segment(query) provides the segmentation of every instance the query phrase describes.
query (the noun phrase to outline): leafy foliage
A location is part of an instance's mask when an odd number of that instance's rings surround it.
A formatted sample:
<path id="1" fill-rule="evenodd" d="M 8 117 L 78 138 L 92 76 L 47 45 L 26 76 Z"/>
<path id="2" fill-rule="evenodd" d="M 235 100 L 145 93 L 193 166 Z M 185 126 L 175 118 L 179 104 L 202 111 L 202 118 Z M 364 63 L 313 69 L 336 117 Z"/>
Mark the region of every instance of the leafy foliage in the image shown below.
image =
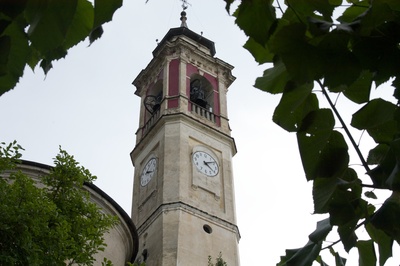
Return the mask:
<path id="1" fill-rule="evenodd" d="M 256 80 L 255 87 L 272 94 L 282 94 L 281 99 L 273 115 L 273 121 L 287 131 L 296 133 L 306 179 L 313 182 L 314 210 L 316 214 L 327 214 L 328 218 L 318 222 L 317 228 L 309 237 L 308 243 L 302 248 L 286 251 L 278 265 L 311 265 L 314 261 L 322 265 L 326 265 L 321 256 L 321 251 L 327 249 L 334 258 L 336 265 L 345 265 L 346 260 L 333 249 L 334 245 L 340 242 L 348 253 L 353 247 L 358 249 L 360 265 L 375 265 L 379 257 L 379 265 L 383 265 L 392 255 L 393 241 L 400 243 L 400 111 L 397 103 L 400 98 L 400 7 L 399 0 L 346 0 L 289 0 L 284 1 L 274 0 L 242 0 L 234 14 L 237 25 L 250 37 L 244 46 L 259 64 L 269 63 L 274 65 L 266 70 L 264 75 Z M 355 105 L 363 105 L 353 115 L 350 125 L 346 124 L 332 99 L 332 95 L 346 98 Z M 362 154 L 351 133 L 357 130 L 365 131 L 377 145 L 369 151 L 368 157 Z M 381 84 L 390 82 L 394 97 L 393 102 L 378 98 L 372 99 L 370 95 L 373 87 L 380 89 Z M 349 144 L 355 150 L 366 175 L 360 176 L 350 165 Z M 378 189 L 389 192 L 389 196 L 381 206 L 374 206 L 371 200 L 378 196 L 373 192 Z M 327 244 L 326 239 L 335 229 L 340 239 L 332 244 Z M 360 241 L 357 228 L 365 228 L 370 239 Z M 321 108 L 318 101 L 321 97 L 328 101 L 329 108 Z M 228 12 L 234 0 L 225 0 Z"/>
<path id="2" fill-rule="evenodd" d="M 127 266 L 146 266 L 146 263 L 145 262 L 139 263 L 136 262 L 132 264 L 133 263 L 127 262 Z"/>
<path id="3" fill-rule="evenodd" d="M 208 256 L 208 266 L 227 266 L 227 263 L 223 260 L 221 251 L 218 256 L 215 260 L 215 265 L 212 261 L 212 257 L 210 256 Z"/>
<path id="4" fill-rule="evenodd" d="M 84 0 L 70 0 L 66 1 L 52 0 L 0 0 L 0 95 L 15 87 L 19 79 L 22 75 L 26 65 L 29 65 L 33 71 L 38 63 L 46 74 L 52 67 L 52 61 L 60 59 L 66 56 L 69 49 L 88 37 L 91 44 L 103 34 L 102 24 L 111 20 L 114 13 L 122 4 L 122 0 L 96 0 L 92 1 Z"/>
<path id="5" fill-rule="evenodd" d="M 71 265 L 93 265 L 94 260 L 93 255 L 100 250 L 104 250 L 105 244 L 103 236 L 109 229 L 117 223 L 116 217 L 103 214 L 97 205 L 89 201 L 89 193 L 82 189 L 84 182 L 92 182 L 95 178 L 84 168 L 78 165 L 74 158 L 61 149 L 59 153 L 54 160 L 55 165 L 48 175 L 39 176 L 36 181 L 19 170 L 17 166 L 21 147 L 14 142 L 6 146 L 3 142 L 0 148 L 0 214 L 0 265 L 63 265 L 67 262 Z"/>

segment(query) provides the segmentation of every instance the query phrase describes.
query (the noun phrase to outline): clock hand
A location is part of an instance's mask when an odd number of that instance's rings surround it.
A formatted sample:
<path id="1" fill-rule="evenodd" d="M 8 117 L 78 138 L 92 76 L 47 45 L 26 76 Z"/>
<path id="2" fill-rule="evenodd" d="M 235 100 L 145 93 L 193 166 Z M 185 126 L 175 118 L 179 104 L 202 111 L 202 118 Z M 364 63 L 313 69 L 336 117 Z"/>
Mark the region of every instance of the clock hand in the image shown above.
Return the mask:
<path id="1" fill-rule="evenodd" d="M 152 171 L 148 171 L 144 174 L 148 174 L 154 172 Z"/>
<path id="2" fill-rule="evenodd" d="M 215 171 L 207 164 L 210 163 L 210 162 L 203 161 L 204 164 L 213 171 Z"/>

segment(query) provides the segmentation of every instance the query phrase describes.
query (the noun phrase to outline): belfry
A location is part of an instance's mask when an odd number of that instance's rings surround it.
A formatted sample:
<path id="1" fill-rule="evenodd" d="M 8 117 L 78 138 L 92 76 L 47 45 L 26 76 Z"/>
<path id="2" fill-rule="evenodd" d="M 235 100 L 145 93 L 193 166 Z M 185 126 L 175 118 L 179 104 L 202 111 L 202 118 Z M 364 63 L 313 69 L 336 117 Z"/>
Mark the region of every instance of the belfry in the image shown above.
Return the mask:
<path id="1" fill-rule="evenodd" d="M 215 57 L 215 47 L 213 42 L 189 29 L 186 22 L 186 11 L 181 12 L 181 27 L 170 29 L 154 50 L 152 59 L 145 69 L 140 72 L 133 82 L 136 87 L 135 94 L 141 98 L 139 126 L 136 133 L 136 144 L 130 156 L 135 167 L 132 210 L 133 221 L 137 228 L 139 239 L 139 247 L 138 260 L 151 266 L 156 265 L 207 265 L 208 257 L 216 258 L 221 254 L 224 261 L 230 266 L 239 265 L 238 243 L 240 235 L 236 222 L 234 186 L 232 167 L 232 158 L 236 153 L 235 143 L 230 133 L 227 110 L 227 90 L 235 79 L 231 72 L 234 67 Z"/>

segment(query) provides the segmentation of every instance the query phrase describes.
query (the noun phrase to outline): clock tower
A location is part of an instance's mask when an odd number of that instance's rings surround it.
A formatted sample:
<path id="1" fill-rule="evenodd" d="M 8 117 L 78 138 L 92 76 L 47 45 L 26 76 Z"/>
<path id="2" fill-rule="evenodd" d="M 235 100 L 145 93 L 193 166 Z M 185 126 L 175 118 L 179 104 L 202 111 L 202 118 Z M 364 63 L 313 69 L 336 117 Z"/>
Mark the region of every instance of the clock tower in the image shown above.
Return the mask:
<path id="1" fill-rule="evenodd" d="M 215 57 L 215 48 L 213 42 L 187 28 L 186 21 L 186 14 L 183 10 L 181 14 L 181 27 L 171 29 L 159 43 L 153 52 L 153 58 L 146 68 L 142 70 L 133 82 L 136 87 L 135 94 L 141 98 L 140 121 L 136 136 L 136 145 L 130 156 L 135 167 L 132 212 L 132 216 L 139 235 L 139 261 L 146 261 L 146 265 L 192 265 L 206 266 L 210 255 L 214 260 L 220 253 L 229 266 L 239 265 L 238 243 L 240 236 L 236 222 L 232 158 L 237 153 L 234 141 L 230 134 L 227 113 L 227 89 L 235 79 L 230 71 L 234 68 L 227 63 Z"/>

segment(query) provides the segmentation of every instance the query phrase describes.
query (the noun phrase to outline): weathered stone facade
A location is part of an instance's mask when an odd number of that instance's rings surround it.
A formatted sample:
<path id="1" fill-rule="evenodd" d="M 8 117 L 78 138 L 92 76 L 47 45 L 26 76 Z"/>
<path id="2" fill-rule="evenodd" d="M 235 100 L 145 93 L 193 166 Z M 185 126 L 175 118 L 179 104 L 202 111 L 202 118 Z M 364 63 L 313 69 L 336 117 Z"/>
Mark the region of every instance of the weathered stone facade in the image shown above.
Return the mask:
<path id="1" fill-rule="evenodd" d="M 135 167 L 132 212 L 132 218 L 138 229 L 140 261 L 145 261 L 149 265 L 207 265 L 208 256 L 217 257 L 220 252 L 229 266 L 239 265 L 238 243 L 240 236 L 236 223 L 232 158 L 236 152 L 235 144 L 230 132 L 228 121 L 226 95 L 228 87 L 236 79 L 231 75 L 232 66 L 215 57 L 214 43 L 184 27 L 170 30 L 154 51 L 154 58 L 133 82 L 137 89 L 135 94 L 141 97 L 142 103 L 135 147 L 131 154 L 132 161 Z M 212 158 L 213 168 L 218 170 L 207 175 L 210 162 L 204 162 L 205 172 L 199 171 L 193 160 L 194 152 L 201 152 Z M 195 80 L 202 91 L 201 107 L 191 97 Z M 155 94 L 161 96 L 156 104 L 145 106 L 146 101 Z M 155 157 L 157 166 L 147 166 Z M 146 179 L 145 185 L 140 181 Z"/>

